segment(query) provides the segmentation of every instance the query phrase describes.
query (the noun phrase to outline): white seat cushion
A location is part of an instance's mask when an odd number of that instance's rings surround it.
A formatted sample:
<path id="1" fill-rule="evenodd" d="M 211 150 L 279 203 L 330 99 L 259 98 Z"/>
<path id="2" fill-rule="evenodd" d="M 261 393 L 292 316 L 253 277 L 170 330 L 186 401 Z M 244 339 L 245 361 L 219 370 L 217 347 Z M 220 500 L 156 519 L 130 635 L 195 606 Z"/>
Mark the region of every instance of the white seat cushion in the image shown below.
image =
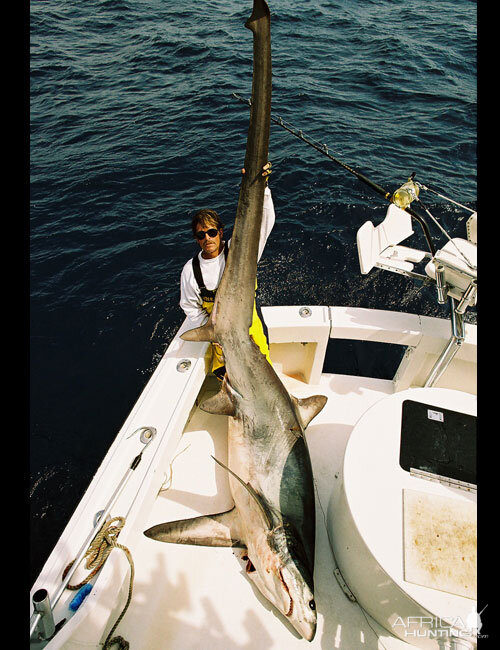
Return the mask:
<path id="1" fill-rule="evenodd" d="M 477 246 L 473 243 L 464 239 L 459 238 L 455 238 L 451 241 L 448 241 L 444 247 L 437 251 L 433 259 L 426 265 L 425 270 L 428 276 L 435 279 L 436 273 L 436 265 L 441 263 L 444 267 L 445 273 L 445 281 L 448 286 L 448 294 L 458 300 L 460 299 L 472 280 L 477 279 Z M 456 246 L 462 251 L 467 260 L 458 252 Z M 466 262 L 470 261 L 470 265 Z"/>
<path id="2" fill-rule="evenodd" d="M 414 262 L 420 261 L 425 256 L 424 252 L 397 245 L 402 241 L 413 234 L 410 214 L 390 203 L 384 220 L 375 228 L 371 221 L 366 221 L 357 231 L 357 243 L 361 272 L 366 275 L 375 265 L 382 265 L 390 270 L 399 270 L 412 271 Z"/>

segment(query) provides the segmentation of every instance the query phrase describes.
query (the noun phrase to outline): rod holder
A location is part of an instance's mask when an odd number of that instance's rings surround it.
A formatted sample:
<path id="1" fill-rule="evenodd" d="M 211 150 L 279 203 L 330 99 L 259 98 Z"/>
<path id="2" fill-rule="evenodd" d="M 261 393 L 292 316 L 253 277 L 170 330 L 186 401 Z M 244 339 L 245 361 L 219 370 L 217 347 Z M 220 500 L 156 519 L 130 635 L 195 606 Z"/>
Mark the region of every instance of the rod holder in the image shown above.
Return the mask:
<path id="1" fill-rule="evenodd" d="M 464 325 L 462 314 L 457 312 L 454 298 L 449 296 L 451 319 L 451 326 L 452 334 L 447 344 L 438 358 L 424 384 L 424 387 L 430 387 L 434 386 L 449 366 L 465 340 L 465 323 Z"/>
<path id="2" fill-rule="evenodd" d="M 455 339 L 458 346 L 462 345 L 465 339 L 465 325 L 462 313 L 458 311 L 456 305 L 456 301 L 450 296 L 449 298 L 450 304 L 452 334 L 452 337 Z"/>
<path id="3" fill-rule="evenodd" d="M 463 314 L 473 301 L 475 297 L 477 289 L 477 280 L 472 280 L 463 295 L 459 303 L 455 309 L 456 314 Z"/>
<path id="4" fill-rule="evenodd" d="M 447 288 L 445 280 L 445 274 L 444 265 L 440 264 L 436 266 L 436 281 L 438 301 L 439 304 L 445 304 L 447 300 Z"/>
<path id="5" fill-rule="evenodd" d="M 32 618 L 32 626 L 30 626 L 30 638 L 36 634 L 40 640 L 48 640 L 55 634 L 55 626 L 52 609 L 49 596 L 47 590 L 42 588 L 37 590 L 32 597 L 34 612 Z"/>

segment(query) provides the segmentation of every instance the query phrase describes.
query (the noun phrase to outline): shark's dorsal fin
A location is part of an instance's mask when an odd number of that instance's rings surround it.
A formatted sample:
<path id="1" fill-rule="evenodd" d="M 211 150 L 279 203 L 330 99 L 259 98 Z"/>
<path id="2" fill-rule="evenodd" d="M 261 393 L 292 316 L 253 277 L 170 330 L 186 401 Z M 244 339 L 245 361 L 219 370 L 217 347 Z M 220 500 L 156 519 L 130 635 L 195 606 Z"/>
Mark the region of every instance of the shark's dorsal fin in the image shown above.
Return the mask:
<path id="1" fill-rule="evenodd" d="M 220 547 L 239 547 L 246 548 L 246 543 L 242 540 L 240 518 L 235 507 L 230 510 L 222 513 L 163 523 L 154 526 L 144 531 L 144 535 L 154 540 L 171 543 Z"/>
<path id="2" fill-rule="evenodd" d="M 232 416 L 236 414 L 234 403 L 231 397 L 230 390 L 227 383 L 227 378 L 225 377 L 218 393 L 204 401 L 200 405 L 200 409 L 208 413 Z"/>
<path id="3" fill-rule="evenodd" d="M 250 484 L 245 482 L 227 466 L 213 456 L 212 457 L 216 463 L 217 463 L 231 474 L 248 492 L 257 504 L 266 524 L 269 529 L 273 529 L 273 520 L 271 512 L 267 504 L 261 495 L 260 496 Z"/>
<path id="4" fill-rule="evenodd" d="M 327 401 L 327 397 L 323 395 L 315 395 L 304 398 L 297 398 L 291 395 L 292 402 L 293 402 L 300 417 L 304 429 L 306 429 L 311 420 L 323 409 Z"/>
<path id="5" fill-rule="evenodd" d="M 210 319 L 206 324 L 200 327 L 194 328 L 185 332 L 181 334 L 180 338 L 187 341 L 202 341 L 217 342 L 214 333 L 214 328 Z"/>

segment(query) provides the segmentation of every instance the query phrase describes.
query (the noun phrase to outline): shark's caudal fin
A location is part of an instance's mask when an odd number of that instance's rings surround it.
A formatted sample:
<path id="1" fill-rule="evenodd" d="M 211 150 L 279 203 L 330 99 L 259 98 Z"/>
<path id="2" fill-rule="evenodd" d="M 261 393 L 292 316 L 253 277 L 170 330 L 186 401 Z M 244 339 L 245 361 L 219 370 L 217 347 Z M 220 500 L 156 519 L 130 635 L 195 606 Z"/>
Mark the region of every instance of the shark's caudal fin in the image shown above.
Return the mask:
<path id="1" fill-rule="evenodd" d="M 222 513 L 163 523 L 154 526 L 144 531 L 144 535 L 154 540 L 171 543 L 205 546 L 222 547 L 237 547 L 246 548 L 246 543 L 241 539 L 240 528 L 240 519 L 235 506 L 231 510 Z"/>
<path id="2" fill-rule="evenodd" d="M 311 420 L 323 409 L 327 401 L 327 397 L 323 395 L 316 395 L 304 398 L 298 398 L 291 396 L 292 401 L 294 404 L 304 429 L 306 429 Z"/>

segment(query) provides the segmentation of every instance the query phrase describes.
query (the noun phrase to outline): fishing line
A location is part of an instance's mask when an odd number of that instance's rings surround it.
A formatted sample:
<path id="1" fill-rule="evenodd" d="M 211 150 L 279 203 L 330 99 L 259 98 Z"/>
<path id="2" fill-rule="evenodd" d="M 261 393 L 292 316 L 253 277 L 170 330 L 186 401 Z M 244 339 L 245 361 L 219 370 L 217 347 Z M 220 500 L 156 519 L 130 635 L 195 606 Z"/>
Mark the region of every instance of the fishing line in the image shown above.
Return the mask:
<path id="1" fill-rule="evenodd" d="M 189 443 L 184 449 L 180 451 L 174 456 L 169 464 L 169 476 L 167 476 L 165 472 L 165 478 L 158 492 L 158 494 L 171 488 L 173 479 L 173 464 L 176 459 L 190 447 L 191 443 Z M 168 486 L 165 485 L 168 483 Z"/>
<path id="2" fill-rule="evenodd" d="M 288 124 L 280 117 L 275 118 L 272 114 L 270 117 L 271 121 L 275 123 L 296 137 L 326 156 L 332 161 L 353 175 L 387 200 L 391 201 L 392 194 L 376 183 L 367 178 L 366 176 L 330 154 L 326 144 L 320 144 L 311 140 L 309 137 L 305 136 L 302 130 L 297 130 L 292 125 Z M 427 224 L 422 217 L 409 207 L 405 207 L 405 211 L 409 213 L 420 225 L 423 231 L 430 251 L 434 258 L 436 250 L 432 241 Z M 232 93 L 232 96 L 242 102 L 252 106 L 251 100 L 243 98 L 236 93 Z"/>
<path id="3" fill-rule="evenodd" d="M 459 254 L 465 261 L 471 269 L 477 270 L 477 266 L 472 263 L 467 257 L 460 249 L 455 242 L 446 231 L 439 223 L 429 210 L 423 203 L 418 196 L 416 200 L 420 203 L 420 204 L 426 213 L 432 220 L 445 237 L 451 242 Z M 453 201 L 450 202 L 454 203 L 459 204 Z M 465 207 L 464 205 L 460 207 Z M 422 188 L 425 189 L 425 187 Z"/>
<path id="4" fill-rule="evenodd" d="M 416 183 L 421 187 L 421 188 L 434 194 L 472 213 L 476 211 L 448 197 L 419 182 Z"/>

